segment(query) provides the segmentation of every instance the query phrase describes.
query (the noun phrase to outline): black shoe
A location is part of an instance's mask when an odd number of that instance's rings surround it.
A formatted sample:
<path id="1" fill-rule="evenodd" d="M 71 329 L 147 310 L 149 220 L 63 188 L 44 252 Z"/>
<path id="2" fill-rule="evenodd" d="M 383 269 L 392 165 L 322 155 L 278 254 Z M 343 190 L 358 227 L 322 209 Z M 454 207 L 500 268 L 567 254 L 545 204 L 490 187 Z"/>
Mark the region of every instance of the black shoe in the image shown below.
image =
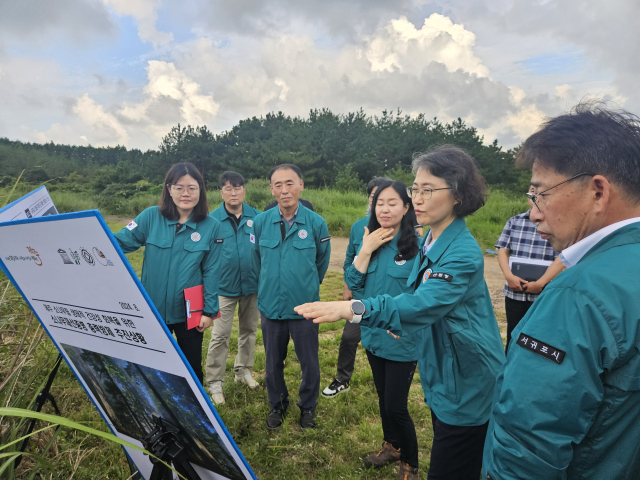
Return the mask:
<path id="1" fill-rule="evenodd" d="M 321 392 L 322 396 L 329 398 L 333 398 L 344 392 L 349 391 L 350 386 L 349 385 L 349 381 L 342 383 L 335 378 L 332 383 Z"/>
<path id="2" fill-rule="evenodd" d="M 314 410 L 301 410 L 300 423 L 301 428 L 305 429 L 312 428 L 316 428 L 316 424 L 314 420 L 315 414 Z"/>
<path id="3" fill-rule="evenodd" d="M 286 409 L 274 408 L 270 412 L 267 416 L 266 420 L 267 428 L 270 430 L 274 430 L 278 429 L 282 426 L 284 419 L 286 415 Z"/>

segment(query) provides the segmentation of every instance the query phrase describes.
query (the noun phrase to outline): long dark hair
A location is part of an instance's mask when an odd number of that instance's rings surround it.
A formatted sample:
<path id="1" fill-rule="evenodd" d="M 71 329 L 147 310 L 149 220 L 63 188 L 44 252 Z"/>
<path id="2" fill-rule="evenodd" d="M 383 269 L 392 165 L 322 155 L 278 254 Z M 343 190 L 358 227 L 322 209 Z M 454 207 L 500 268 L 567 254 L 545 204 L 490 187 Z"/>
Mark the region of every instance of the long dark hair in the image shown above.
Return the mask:
<path id="1" fill-rule="evenodd" d="M 209 209 L 204 180 L 198 169 L 192 163 L 179 163 L 172 166 L 167 173 L 164 181 L 162 194 L 159 206 L 160 213 L 166 218 L 170 220 L 174 220 L 179 219 L 179 214 L 175 203 L 169 193 L 170 185 L 175 184 L 182 176 L 189 175 L 197 181 L 199 188 L 199 200 L 190 217 L 197 223 L 205 219 L 209 213 Z"/>
<path id="2" fill-rule="evenodd" d="M 405 184 L 399 181 L 384 181 L 378 187 L 373 198 L 370 219 L 368 227 L 370 233 L 381 227 L 375 212 L 375 208 L 380 194 L 387 188 L 393 188 L 398 194 L 404 206 L 408 205 L 409 208 L 402 218 L 399 233 L 399 237 L 397 243 L 399 252 L 394 258 L 396 261 L 409 260 L 415 257 L 418 252 L 418 241 L 415 229 L 415 214 L 413 204 L 407 193 Z"/>

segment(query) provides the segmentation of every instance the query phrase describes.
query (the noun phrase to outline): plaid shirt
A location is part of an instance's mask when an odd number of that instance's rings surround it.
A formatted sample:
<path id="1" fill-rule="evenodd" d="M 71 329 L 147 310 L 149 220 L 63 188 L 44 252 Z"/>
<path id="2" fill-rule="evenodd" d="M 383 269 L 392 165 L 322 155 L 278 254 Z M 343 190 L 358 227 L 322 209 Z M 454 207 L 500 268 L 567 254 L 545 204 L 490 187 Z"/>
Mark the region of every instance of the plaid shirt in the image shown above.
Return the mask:
<path id="1" fill-rule="evenodd" d="M 536 225 L 529 219 L 529 211 L 515 216 L 508 220 L 499 238 L 496 243 L 496 248 L 503 248 L 509 250 L 511 256 L 515 257 L 539 260 L 552 261 L 558 256 L 558 252 L 553 249 L 547 240 L 542 239 L 537 232 Z M 528 294 L 516 292 L 509 288 L 506 281 L 502 292 L 508 297 L 515 300 L 524 301 L 533 301 L 537 298 L 539 294 Z"/>

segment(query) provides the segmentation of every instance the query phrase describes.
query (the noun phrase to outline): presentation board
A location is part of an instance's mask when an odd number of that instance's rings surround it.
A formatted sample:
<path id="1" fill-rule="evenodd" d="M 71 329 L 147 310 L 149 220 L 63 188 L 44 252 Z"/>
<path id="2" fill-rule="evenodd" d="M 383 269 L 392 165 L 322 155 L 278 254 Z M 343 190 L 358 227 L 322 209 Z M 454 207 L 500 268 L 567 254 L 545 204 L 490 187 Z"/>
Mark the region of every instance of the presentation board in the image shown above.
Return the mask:
<path id="1" fill-rule="evenodd" d="M 96 210 L 12 221 L 0 224 L 0 264 L 49 334 L 113 433 L 134 444 L 142 446 L 142 440 L 153 430 L 159 419 L 176 429 L 194 470 L 204 479 L 241 479 L 256 478 L 213 406 L 100 214 Z M 149 457 L 133 449 L 125 448 L 144 478 L 149 478 L 152 468 Z"/>
<path id="2" fill-rule="evenodd" d="M 57 214 L 58 212 L 52 200 L 46 187 L 44 185 L 0 209 L 0 222 L 5 222 L 29 218 L 33 218 Z"/>

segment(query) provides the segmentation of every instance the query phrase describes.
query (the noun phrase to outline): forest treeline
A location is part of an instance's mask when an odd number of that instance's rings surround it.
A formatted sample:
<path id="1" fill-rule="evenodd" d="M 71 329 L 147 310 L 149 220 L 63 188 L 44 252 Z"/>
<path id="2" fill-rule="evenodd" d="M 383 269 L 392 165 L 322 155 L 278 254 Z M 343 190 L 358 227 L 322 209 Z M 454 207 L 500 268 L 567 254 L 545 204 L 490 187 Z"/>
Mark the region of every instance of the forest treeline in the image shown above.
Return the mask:
<path id="1" fill-rule="evenodd" d="M 24 169 L 22 181 L 34 184 L 45 183 L 52 190 L 90 191 L 100 195 L 130 196 L 140 192 L 158 189 L 169 166 L 180 161 L 192 162 L 201 170 L 211 188 L 216 188 L 218 174 L 226 170 L 238 171 L 248 178 L 264 178 L 272 167 L 280 163 L 295 163 L 302 168 L 306 185 L 310 187 L 329 187 L 341 190 L 360 190 L 372 176 L 392 173 L 394 178 L 408 177 L 413 153 L 425 151 L 435 145 L 450 143 L 466 149 L 477 160 L 488 183 L 504 190 L 519 191 L 528 185 L 527 174 L 514 169 L 514 150 L 502 150 L 496 141 L 486 146 L 476 130 L 459 119 L 449 123 L 426 119 L 424 115 L 412 117 L 396 112 L 383 111 L 380 116 L 369 116 L 362 111 L 345 114 L 334 114 L 329 109 L 310 110 L 308 118 L 288 116 L 281 112 L 242 120 L 230 130 L 215 135 L 205 126 L 177 125 L 166 134 L 157 150 L 128 149 L 122 146 L 102 147 L 26 143 L 0 138 L 0 187 L 12 184 Z"/>

